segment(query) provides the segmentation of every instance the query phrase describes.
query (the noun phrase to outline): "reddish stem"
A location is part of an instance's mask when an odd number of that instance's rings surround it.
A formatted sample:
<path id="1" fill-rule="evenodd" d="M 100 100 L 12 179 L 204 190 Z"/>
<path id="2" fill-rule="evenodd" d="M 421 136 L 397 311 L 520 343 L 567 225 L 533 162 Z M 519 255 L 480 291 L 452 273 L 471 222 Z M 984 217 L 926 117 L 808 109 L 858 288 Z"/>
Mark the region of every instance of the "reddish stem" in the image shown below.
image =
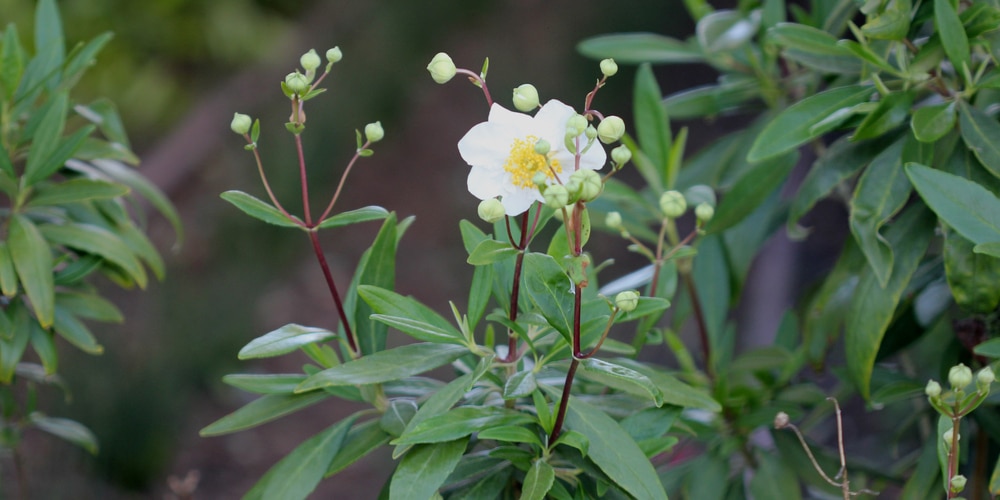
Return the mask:
<path id="1" fill-rule="evenodd" d="M 489 107 L 493 105 L 493 100 L 487 87 L 485 79 L 478 74 L 470 70 L 459 68 L 455 72 L 468 75 L 470 80 L 471 81 L 482 89 L 485 98 Z"/>
<path id="2" fill-rule="evenodd" d="M 354 155 L 348 164 L 344 171 L 334 194 L 325 210 L 317 222 L 320 222 L 326 219 L 329 214 L 332 210 L 339 197 L 349 173 L 360 156 L 360 152 L 368 147 L 372 143 L 367 140 L 357 152 Z"/>
<path id="3" fill-rule="evenodd" d="M 335 284 L 328 264 L 326 260 L 319 241 L 316 231 L 309 231 L 309 234 L 315 254 L 323 273 L 345 332 L 352 356 L 357 358 L 361 353 L 355 335 L 351 328 L 346 316 L 346 312 Z"/>
<path id="4" fill-rule="evenodd" d="M 308 183 L 302 142 L 300 134 L 294 134 L 299 162 L 300 181 L 302 192 L 304 219 L 304 221 L 308 227 L 312 228 L 312 222 L 309 199 L 308 187 Z"/>
<path id="5" fill-rule="evenodd" d="M 521 223 L 521 233 L 520 242 L 516 246 L 520 251 L 516 258 L 511 295 L 511 300 L 509 318 L 511 322 L 515 322 L 518 315 L 518 308 L 519 294 L 523 261 L 529 239 L 528 220 L 530 209 L 523 213 Z M 510 329 L 508 331 L 508 354 L 498 362 L 504 363 L 510 363 L 515 361 L 518 356 L 517 352 L 518 350 L 516 333 Z M 513 238 L 509 222 L 509 218 L 507 218 L 507 231 L 512 244 L 513 244 Z"/>
<path id="6" fill-rule="evenodd" d="M 549 443 L 554 443 L 560 435 L 569 401 L 570 392 L 576 371 L 580 361 L 574 357 L 568 370 L 560 402 L 556 420 L 554 424 Z"/>
<path id="7" fill-rule="evenodd" d="M 714 368 L 711 361 L 711 349 L 707 326 L 705 320 L 704 315 L 694 282 L 689 275 L 684 275 L 684 279 L 691 301 L 692 307 L 697 325 L 697 328 L 702 348 L 702 352 L 705 362 L 706 372 L 710 380 L 714 380 L 715 376 Z"/>

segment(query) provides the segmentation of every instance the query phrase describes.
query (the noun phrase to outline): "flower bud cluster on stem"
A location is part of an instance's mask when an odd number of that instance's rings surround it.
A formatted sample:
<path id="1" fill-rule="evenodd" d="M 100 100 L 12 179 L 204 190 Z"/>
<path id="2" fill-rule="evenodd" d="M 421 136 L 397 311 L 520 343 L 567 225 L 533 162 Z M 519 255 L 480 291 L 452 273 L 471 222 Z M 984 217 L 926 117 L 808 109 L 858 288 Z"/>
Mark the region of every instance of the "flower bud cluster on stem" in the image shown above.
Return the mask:
<path id="1" fill-rule="evenodd" d="M 974 375 L 970 367 L 960 363 L 949 370 L 948 377 L 949 391 L 944 391 L 940 383 L 930 379 L 925 388 L 925 393 L 931 406 L 944 417 L 951 419 L 951 427 L 942 434 L 939 438 L 947 451 L 947 461 L 945 483 L 948 499 L 956 498 L 965 489 L 966 477 L 958 475 L 959 459 L 958 447 L 961 436 L 961 419 L 969 414 L 981 405 L 990 394 L 991 385 L 995 380 L 995 374 L 988 365 Z M 975 382 L 975 390 L 971 392 L 966 391 L 973 382 Z"/>

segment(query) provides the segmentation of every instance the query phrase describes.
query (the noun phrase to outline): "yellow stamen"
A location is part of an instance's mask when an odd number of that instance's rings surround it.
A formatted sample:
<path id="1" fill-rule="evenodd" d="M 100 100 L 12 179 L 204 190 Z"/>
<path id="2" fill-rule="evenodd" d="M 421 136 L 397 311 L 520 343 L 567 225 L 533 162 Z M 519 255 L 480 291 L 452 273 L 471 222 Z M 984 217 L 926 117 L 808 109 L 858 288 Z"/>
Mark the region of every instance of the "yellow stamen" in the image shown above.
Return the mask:
<path id="1" fill-rule="evenodd" d="M 503 166 L 504 170 L 511 174 L 512 182 L 515 186 L 526 188 L 534 187 L 533 177 L 540 172 L 544 173 L 550 180 L 555 178 L 555 174 L 562 172 L 561 166 L 558 160 L 553 160 L 549 163 L 548 159 L 535 151 L 535 144 L 539 138 L 530 135 L 522 139 L 514 139 L 508 156 Z"/>

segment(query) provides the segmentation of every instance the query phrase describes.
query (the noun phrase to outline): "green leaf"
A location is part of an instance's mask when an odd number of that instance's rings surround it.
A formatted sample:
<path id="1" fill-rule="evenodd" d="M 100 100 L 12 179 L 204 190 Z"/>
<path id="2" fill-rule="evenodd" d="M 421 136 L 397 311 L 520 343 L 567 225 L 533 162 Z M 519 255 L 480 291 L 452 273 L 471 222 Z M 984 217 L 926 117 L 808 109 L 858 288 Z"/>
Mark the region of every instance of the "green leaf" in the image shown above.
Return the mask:
<path id="1" fill-rule="evenodd" d="M 388 442 L 391 436 L 382 430 L 375 419 L 354 426 L 347 435 L 337 454 L 331 462 L 324 477 L 328 477 L 342 470 Z"/>
<path id="2" fill-rule="evenodd" d="M 413 447 L 406 455 L 400 463 L 391 479 L 389 498 L 393 500 L 424 500 L 432 497 L 446 480 L 461 458 L 465 451 L 469 438 L 463 438 L 442 443 L 418 445 Z"/>
<path id="3" fill-rule="evenodd" d="M 904 144 L 907 138 L 902 138 L 878 155 L 860 177 L 851 200 L 850 229 L 878 279 L 879 284 L 884 287 L 887 283 L 893 269 L 893 249 L 880 232 L 881 227 L 906 203 L 912 188 L 902 168 Z"/>
<path id="4" fill-rule="evenodd" d="M 103 347 L 98 343 L 93 335 L 90 331 L 78 318 L 68 311 L 63 308 L 57 303 L 54 316 L 53 329 L 66 340 L 86 353 L 97 355 L 103 353 Z"/>
<path id="5" fill-rule="evenodd" d="M 525 369 L 514 374 L 508 378 L 504 385 L 502 394 L 504 399 L 512 400 L 531 395 L 536 390 L 537 386 L 533 370 L 529 369 Z"/>
<path id="6" fill-rule="evenodd" d="M 756 139 L 747 157 L 749 162 L 756 162 L 788 152 L 820 135 L 810 130 L 813 126 L 837 111 L 866 101 L 875 91 L 873 86 L 853 85 L 828 90 L 808 97 L 794 104 L 783 111 L 768 124 Z"/>
<path id="7" fill-rule="evenodd" d="M 756 471 L 750 483 L 750 490 L 754 498 L 765 499 L 774 499 L 793 500 L 802 498 L 800 486 L 794 470 L 784 463 L 777 454 L 762 454 L 760 466 Z"/>
<path id="8" fill-rule="evenodd" d="M 570 335 L 570 328 L 573 323 L 573 297 L 571 293 L 571 283 L 561 266 L 550 256 L 536 253 L 529 253 L 525 255 L 523 264 L 524 290 L 547 322 L 568 340 Z"/>
<path id="9" fill-rule="evenodd" d="M 111 39 L 114 36 L 109 32 L 105 32 L 86 42 L 86 44 L 78 44 L 70 54 L 70 58 L 66 63 L 63 69 L 62 80 L 64 86 L 70 86 L 75 85 L 86 69 L 87 69 L 95 63 L 95 57 Z"/>
<path id="10" fill-rule="evenodd" d="M 828 195 L 838 186 L 871 161 L 873 157 L 883 150 L 886 142 L 878 140 L 855 142 L 844 136 L 832 144 L 812 166 L 808 174 L 801 184 L 789 210 L 787 226 L 792 227 L 822 199 Z"/>
<path id="11" fill-rule="evenodd" d="M 15 24 L 10 23 L 4 31 L 3 38 L 0 42 L 0 98 L 10 101 L 19 85 L 24 69 L 24 56 Z M 5 165 L 5 161 L 9 163 L 9 158 L 4 159 L 5 153 L 0 144 L 0 166 Z M 7 172 L 13 174 L 12 168 Z M 7 166 L 3 166 L 3 170 L 7 170 Z"/>
<path id="12" fill-rule="evenodd" d="M 703 390 L 695 388 L 678 380 L 674 377 L 657 369 L 633 360 L 622 358 L 616 358 L 614 362 L 638 372 L 649 378 L 661 391 L 663 395 L 663 403 L 682 407 L 699 408 L 713 412 L 722 412 L 722 406 Z"/>
<path id="13" fill-rule="evenodd" d="M 422 341 L 438 343 L 449 343 L 461 345 L 465 345 L 465 339 L 461 332 L 445 319 L 432 310 L 411 297 L 405 297 L 389 290 L 367 285 L 362 285 L 357 288 L 359 294 L 377 314 L 370 316 L 375 320 L 396 328 Z"/>
<path id="14" fill-rule="evenodd" d="M 199 436 L 206 437 L 227 434 L 252 428 L 290 414 L 319 402 L 332 396 L 324 391 L 316 391 L 304 394 L 266 394 L 204 428 L 199 432 Z"/>
<path id="15" fill-rule="evenodd" d="M 665 110 L 660 104 L 662 97 L 662 93 L 649 64 L 642 64 L 636 74 L 633 92 L 633 109 L 635 120 L 636 135 L 641 149 L 653 164 L 656 172 L 663 172 L 654 178 L 655 182 L 650 182 L 651 186 L 655 192 L 661 192 L 664 186 L 672 186 L 674 175 L 669 174 L 666 170 L 670 160 L 671 136 L 670 122 Z"/>
<path id="16" fill-rule="evenodd" d="M 35 323 L 31 329 L 31 336 L 30 341 L 33 348 L 42 363 L 46 375 L 52 375 L 56 373 L 58 368 L 58 352 L 53 339 L 53 334 L 43 329 Z"/>
<path id="17" fill-rule="evenodd" d="M 78 223 L 64 225 L 46 224 L 39 227 L 41 234 L 51 243 L 95 254 L 120 267 L 134 279 L 140 288 L 146 288 L 147 278 L 144 268 L 124 242 L 113 233 L 96 225 Z"/>
<path id="18" fill-rule="evenodd" d="M 476 436 L 481 440 L 493 440 L 511 443 L 526 443 L 535 445 L 539 448 L 542 448 L 542 443 L 538 436 L 534 431 L 524 427 L 518 426 L 498 426 L 485 429 L 479 432 Z"/>
<path id="19" fill-rule="evenodd" d="M 253 340 L 240 350 L 238 356 L 240 360 L 271 357 L 282 355 L 297 350 L 300 346 L 327 341 L 337 337 L 334 333 L 324 329 L 313 327 L 307 327 L 292 323 L 279 328 Z"/>
<path id="20" fill-rule="evenodd" d="M 963 102 L 959 107 L 959 118 L 961 134 L 964 142 L 975 154 L 985 168 L 996 177 L 1000 177 L 1000 124 L 980 110 Z"/>
<path id="21" fill-rule="evenodd" d="M 183 230 L 178 213 L 166 195 L 154 184 L 134 170 L 116 161 L 103 161 L 92 164 L 96 168 L 117 181 L 127 185 L 142 196 L 171 223 L 172 228 L 177 236 L 178 246 L 183 240 Z"/>
<path id="22" fill-rule="evenodd" d="M 949 288 L 956 303 L 966 311 L 985 314 L 994 311 L 1000 301 L 1000 259 L 992 256 L 975 253 L 973 243 L 949 228 L 945 228 L 943 256 L 945 272 Z"/>
<path id="23" fill-rule="evenodd" d="M 859 59 L 873 66 L 878 70 L 886 72 L 890 74 L 896 75 L 900 73 L 897 69 L 888 63 L 884 57 L 874 52 L 870 46 L 861 44 L 852 40 L 840 40 L 837 44 L 847 49 Z"/>
<path id="24" fill-rule="evenodd" d="M 1000 242 L 994 242 L 990 243 L 987 243 L 975 245 L 973 248 L 973 252 L 977 254 L 982 254 L 994 257 L 1000 258 Z"/>
<path id="25" fill-rule="evenodd" d="M 93 455 L 98 454 L 98 444 L 96 436 L 86 427 L 82 424 L 73 420 L 62 418 L 49 417 L 37 412 L 35 412 L 29 415 L 29 419 L 32 425 L 43 431 L 77 445 L 83 448 Z"/>
<path id="26" fill-rule="evenodd" d="M 949 0 L 934 0 L 934 24 L 937 32 L 940 36 L 945 52 L 955 69 L 956 74 L 962 75 L 962 68 L 966 67 L 971 71 L 969 42 L 964 28 L 960 20 L 953 3 Z"/>
<path id="27" fill-rule="evenodd" d="M 386 209 L 379 206 L 369 206 L 345 212 L 329 217 L 318 224 L 318 229 L 325 229 L 376 220 L 382 220 L 388 217 L 389 213 Z"/>
<path id="28" fill-rule="evenodd" d="M 82 105 L 75 106 L 74 110 L 89 121 L 97 125 L 102 135 L 105 137 L 113 144 L 121 146 L 124 150 L 128 151 L 130 146 L 126 131 L 114 102 L 106 98 L 100 98 L 86 106 Z"/>
<path id="29" fill-rule="evenodd" d="M 577 45 L 577 50 L 584 55 L 595 59 L 614 58 L 618 63 L 633 64 L 648 62 L 653 63 L 680 63 L 701 62 L 704 58 L 700 51 L 694 46 L 672 38 L 652 33 L 627 33 L 596 36 L 582 41 Z"/>
<path id="30" fill-rule="evenodd" d="M 406 227 L 406 221 L 397 224 L 396 214 L 392 213 L 384 221 L 372 244 L 361 257 L 349 288 L 344 304 L 349 321 L 353 321 L 354 331 L 362 354 L 367 355 L 385 349 L 388 326 L 372 318 L 373 308 L 366 302 L 359 301 L 358 289 L 365 285 L 391 290 L 395 285 L 395 273 L 396 253 L 399 240 Z"/>
<path id="31" fill-rule="evenodd" d="M 455 379 L 429 397 L 407 424 L 404 434 L 410 431 L 417 425 L 429 418 L 445 413 L 469 391 L 473 385 L 484 373 L 472 372 Z M 393 459 L 399 458 L 407 450 L 409 446 L 397 446 L 393 453 Z"/>
<path id="32" fill-rule="evenodd" d="M 469 352 L 464 346 L 428 343 L 420 343 L 397 347 L 389 350 L 380 351 L 352 361 L 319 372 L 311 376 L 296 389 L 300 393 L 331 386 L 358 385 L 381 383 L 416 375 L 451 362 Z"/>
<path id="33" fill-rule="evenodd" d="M 488 406 L 469 406 L 456 408 L 439 415 L 428 418 L 404 432 L 400 437 L 389 443 L 395 445 L 403 445 L 425 443 L 436 443 L 450 441 L 461 438 L 490 427 L 522 425 L 534 423 L 534 418 L 528 414 L 500 407 Z"/>
<path id="34" fill-rule="evenodd" d="M 940 139 L 953 130 L 957 119 L 956 106 L 954 101 L 940 104 L 925 106 L 914 111 L 911 123 L 911 128 L 915 137 L 922 142 L 932 143 Z"/>
<path id="35" fill-rule="evenodd" d="M 574 397 L 570 397 L 566 415 L 566 424 L 568 428 L 580 432 L 590 440 L 588 457 L 613 481 L 626 492 L 636 498 L 652 500 L 660 499 L 666 500 L 667 496 L 652 465 L 635 442 L 621 427 L 617 422 L 600 410 Z"/>
<path id="36" fill-rule="evenodd" d="M 122 322 L 124 318 L 121 312 L 113 303 L 97 294 L 90 292 L 83 292 L 61 291 L 56 293 L 56 302 L 57 306 L 65 309 L 75 314 L 85 318 L 106 322 L 118 323 Z"/>
<path id="37" fill-rule="evenodd" d="M 861 31 L 867 38 L 882 40 L 901 40 L 905 38 L 908 33 L 910 25 L 910 16 L 909 3 L 907 2 L 905 7 L 901 6 L 902 2 L 893 2 L 882 12 L 869 19 L 868 22 L 861 27 Z"/>
<path id="38" fill-rule="evenodd" d="M 759 24 L 759 17 L 747 15 L 740 11 L 730 10 L 718 10 L 699 19 L 696 25 L 696 32 L 699 43 L 705 52 L 712 53 L 732 51 L 743 46 L 752 39 L 758 30 Z"/>
<path id="39" fill-rule="evenodd" d="M 13 263 L 25 292 L 30 300 L 36 316 L 43 328 L 48 328 L 53 324 L 55 309 L 55 299 L 53 275 L 53 260 L 48 243 L 33 223 L 23 215 L 15 214 L 9 219 L 8 244 Z"/>
<path id="40" fill-rule="evenodd" d="M 555 480 L 555 472 L 552 466 L 540 458 L 534 462 L 525 477 L 521 491 L 520 500 L 544 500 L 546 496 Z"/>
<path id="41" fill-rule="evenodd" d="M 663 100 L 662 104 L 672 119 L 686 119 L 710 116 L 715 116 L 739 110 L 749 101 L 760 96 L 760 83 L 754 79 L 731 79 L 717 85 L 709 85 L 693 88 L 675 93 Z"/>
<path id="42" fill-rule="evenodd" d="M 1000 241 L 1000 200 L 981 185 L 963 178 L 915 163 L 908 163 L 905 167 L 905 171 L 916 190 L 928 205 L 940 218 L 970 241 L 979 244 Z"/>
<path id="43" fill-rule="evenodd" d="M 57 70 L 63 63 L 65 51 L 65 43 L 62 26 L 57 5 L 54 0 L 40 0 L 37 5 L 35 16 L 35 30 L 34 37 L 36 52 L 51 51 L 53 56 L 49 62 L 43 69 L 44 75 Z M 59 84 L 58 73 L 51 75 L 46 83 L 50 91 Z"/>
<path id="44" fill-rule="evenodd" d="M 618 386 L 630 392 L 634 392 L 633 387 L 640 389 L 640 394 L 643 392 L 651 398 L 654 404 L 658 407 L 663 405 L 664 394 L 660 389 L 651 379 L 636 371 L 613 363 L 594 358 L 587 358 L 580 362 L 585 374 L 590 377 L 614 386 Z"/>
<path id="45" fill-rule="evenodd" d="M 994 496 L 1000 495 L 1000 458 L 998 458 L 997 462 L 990 477 L 988 488 L 989 493 Z"/>
<path id="46" fill-rule="evenodd" d="M 32 185 L 52 175 L 65 165 L 66 161 L 70 159 L 76 152 L 88 136 L 93 133 L 94 128 L 91 124 L 78 130 L 60 142 L 53 152 L 38 165 L 37 169 L 29 173 L 26 171 L 22 181 L 26 185 Z"/>
<path id="47" fill-rule="evenodd" d="M 34 321 L 29 318 L 27 314 L 21 314 L 15 315 L 13 321 L 9 321 L 6 314 L 0 314 L 0 363 L 0 381 L 4 384 L 10 384 L 21 361 L 27 345 L 34 332 Z M 25 312 L 24 308 L 18 307 L 19 312 Z"/>
<path id="48" fill-rule="evenodd" d="M 219 196 L 232 204 L 248 215 L 264 222 L 278 226 L 304 229 L 304 227 L 299 219 L 293 216 L 287 217 L 273 206 L 253 196 L 243 192 L 234 190 L 229 190 Z"/>
<path id="49" fill-rule="evenodd" d="M 878 107 L 867 115 L 855 131 L 852 140 L 860 140 L 869 139 L 881 136 L 896 128 L 906 120 L 909 116 L 914 96 L 914 92 L 895 92 L 883 97 L 878 103 Z"/>
<path id="50" fill-rule="evenodd" d="M 294 392 L 295 387 L 305 379 L 307 375 L 299 374 L 231 374 L 223 377 L 222 381 L 227 384 L 245 391 L 261 394 L 290 394 Z"/>
<path id="51" fill-rule="evenodd" d="M 97 180 L 82 178 L 78 178 L 59 183 L 39 185 L 35 190 L 29 202 L 29 206 L 59 205 L 82 202 L 97 199 L 110 199 L 129 194 L 129 187 L 120 184 Z"/>
<path id="52" fill-rule="evenodd" d="M 0 290 L 5 297 L 12 298 L 16 295 L 19 289 L 16 270 L 12 258 L 9 247 L 6 241 L 0 241 Z"/>
<path id="53" fill-rule="evenodd" d="M 50 102 L 44 113 L 32 138 L 32 143 L 29 151 L 24 173 L 26 179 L 38 180 L 38 176 L 46 163 L 56 150 L 64 130 L 68 103 L 68 97 L 66 92 L 59 92 Z"/>
<path id="54" fill-rule="evenodd" d="M 783 48 L 782 53 L 785 58 L 799 63 L 814 70 L 826 73 L 855 74 L 860 73 L 862 67 L 857 58 L 847 49 L 837 44 L 837 38 L 825 31 L 806 25 L 794 23 L 779 23 L 767 31 L 768 39 Z"/>
<path id="55" fill-rule="evenodd" d="M 355 414 L 335 424 L 303 442 L 270 469 L 244 497 L 244 499 L 285 499 L 294 500 L 307 498 L 323 478 L 329 464 L 340 450 L 348 431 L 359 415 Z"/>
<path id="56" fill-rule="evenodd" d="M 510 243 L 491 239 L 486 239 L 479 243 L 470 254 L 467 260 L 468 263 L 477 266 L 491 264 L 517 255 L 520 251 L 512 246 Z"/>
<path id="57" fill-rule="evenodd" d="M 847 314 L 845 333 L 845 347 L 848 371 L 865 400 L 870 399 L 871 376 L 877 354 L 884 335 L 894 315 L 903 293 L 926 250 L 933 233 L 934 220 L 921 206 L 914 205 L 900 216 L 887 230 L 885 236 L 895 256 L 890 278 L 883 288 L 874 274 L 863 274 L 854 293 L 853 300 Z"/>
<path id="58" fill-rule="evenodd" d="M 782 185 L 797 162 L 799 157 L 798 152 L 794 152 L 753 165 L 746 171 L 726 194 L 717 208 L 714 215 L 705 228 L 705 232 L 712 233 L 721 232 L 739 223 L 748 216 L 769 196 Z"/>

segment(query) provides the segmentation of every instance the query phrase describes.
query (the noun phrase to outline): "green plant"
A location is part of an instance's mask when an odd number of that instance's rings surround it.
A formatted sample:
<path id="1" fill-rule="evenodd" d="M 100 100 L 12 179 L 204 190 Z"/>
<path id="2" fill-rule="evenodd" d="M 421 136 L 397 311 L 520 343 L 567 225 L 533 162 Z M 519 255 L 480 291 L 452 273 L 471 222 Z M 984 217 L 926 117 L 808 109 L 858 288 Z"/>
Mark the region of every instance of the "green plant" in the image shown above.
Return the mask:
<path id="1" fill-rule="evenodd" d="M 120 322 L 124 319 L 116 306 L 100 295 L 98 276 L 125 288 L 145 288 L 150 272 L 158 279 L 163 278 L 164 262 L 140 226 L 144 215 L 138 194 L 166 215 L 180 235 L 179 220 L 170 203 L 156 187 L 129 166 L 138 164 L 114 105 L 105 98 L 87 104 L 74 102 L 69 93 L 111 37 L 108 33 L 66 51 L 59 14 L 53 0 L 39 1 L 35 18 L 33 56 L 22 47 L 17 28 L 11 23 L 0 34 L 0 191 L 8 201 L 0 211 L 0 292 L 0 410 L 0 448 L 13 451 L 16 465 L 19 461 L 18 444 L 25 429 L 37 428 L 77 444 L 95 454 L 99 445 L 90 431 L 79 422 L 47 416 L 36 407 L 38 386 L 52 385 L 68 389 L 58 375 L 57 337 L 89 354 L 100 354 L 103 348 L 84 321 Z M 21 495 L 27 497 L 23 476 L 19 476 Z"/>

